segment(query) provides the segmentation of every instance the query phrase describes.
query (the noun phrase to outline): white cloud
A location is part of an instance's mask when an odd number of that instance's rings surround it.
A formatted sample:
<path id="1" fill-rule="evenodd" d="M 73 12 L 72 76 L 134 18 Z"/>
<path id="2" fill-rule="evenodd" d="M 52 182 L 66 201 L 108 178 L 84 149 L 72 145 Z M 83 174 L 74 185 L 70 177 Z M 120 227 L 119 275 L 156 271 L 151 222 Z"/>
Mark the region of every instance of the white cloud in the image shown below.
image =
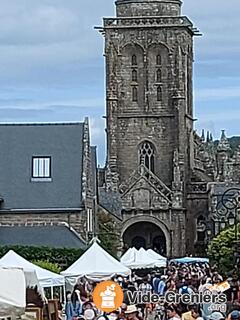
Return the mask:
<path id="1" fill-rule="evenodd" d="M 240 98 L 240 86 L 236 86 L 238 87 L 226 87 L 210 88 L 206 88 L 198 89 L 195 94 L 195 95 L 199 101 L 204 100 L 209 100 L 207 101 L 214 100 L 220 100 L 220 101 L 229 99 L 230 98 Z"/>

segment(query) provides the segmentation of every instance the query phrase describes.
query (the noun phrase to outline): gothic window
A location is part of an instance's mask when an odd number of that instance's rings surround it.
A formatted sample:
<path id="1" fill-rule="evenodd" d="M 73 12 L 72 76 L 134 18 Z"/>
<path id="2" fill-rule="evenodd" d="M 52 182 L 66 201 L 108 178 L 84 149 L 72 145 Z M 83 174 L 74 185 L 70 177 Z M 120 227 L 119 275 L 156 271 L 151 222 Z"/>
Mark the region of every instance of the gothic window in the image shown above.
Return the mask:
<path id="1" fill-rule="evenodd" d="M 138 91 L 136 86 L 135 85 L 132 89 L 132 100 L 133 102 L 137 102 L 138 100 Z"/>
<path id="2" fill-rule="evenodd" d="M 132 80 L 133 82 L 137 82 L 137 70 L 134 69 L 132 72 Z"/>
<path id="3" fill-rule="evenodd" d="M 133 66 L 137 65 L 137 59 L 136 55 L 132 55 L 132 64 Z"/>
<path id="4" fill-rule="evenodd" d="M 155 149 L 152 143 L 147 141 L 145 141 L 140 145 L 139 152 L 139 160 L 140 164 L 144 164 L 151 172 L 154 172 L 155 154 Z"/>
<path id="5" fill-rule="evenodd" d="M 157 82 L 161 82 L 162 80 L 162 76 L 161 69 L 157 69 L 156 76 L 156 80 Z"/>
<path id="6" fill-rule="evenodd" d="M 157 101 L 162 101 L 162 89 L 159 85 L 157 88 Z"/>
<path id="7" fill-rule="evenodd" d="M 159 67 L 160 66 L 162 62 L 161 56 L 159 53 L 156 57 L 156 63 Z"/>

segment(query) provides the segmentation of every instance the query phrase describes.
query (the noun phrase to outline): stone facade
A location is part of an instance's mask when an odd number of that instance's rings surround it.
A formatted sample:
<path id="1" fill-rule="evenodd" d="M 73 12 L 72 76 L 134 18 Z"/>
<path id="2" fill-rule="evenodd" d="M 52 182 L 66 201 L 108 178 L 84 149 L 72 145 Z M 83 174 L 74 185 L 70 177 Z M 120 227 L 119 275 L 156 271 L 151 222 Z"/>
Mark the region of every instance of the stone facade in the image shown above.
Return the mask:
<path id="1" fill-rule="evenodd" d="M 60 213 L 60 212 L 56 213 L 51 212 L 39 213 L 30 213 L 24 212 L 26 213 L 22 213 L 0 214 L 0 221 L 1 221 L 0 225 L 5 227 L 10 226 L 54 226 L 63 224 L 68 226 L 74 229 L 83 239 L 87 240 L 88 236 L 87 229 L 87 223 L 83 212 L 68 213 L 64 212 Z"/>
<path id="2" fill-rule="evenodd" d="M 107 77 L 107 149 L 108 151 L 105 190 L 115 190 L 121 194 L 122 204 L 122 236 L 128 232 L 127 228 L 139 221 L 139 227 L 143 226 L 144 222 L 150 222 L 154 225 L 158 225 L 159 231 L 163 231 L 166 242 L 165 254 L 178 256 L 185 253 L 186 234 L 185 230 L 186 220 L 187 185 L 190 180 L 190 174 L 194 164 L 193 139 L 192 73 L 193 53 L 193 37 L 196 32 L 188 18 L 181 16 L 181 2 L 177 0 L 169 1 L 128 1 L 120 0 L 116 2 L 117 12 L 117 17 L 112 19 L 104 19 L 103 33 L 105 38 L 105 50 Z"/>
<path id="3" fill-rule="evenodd" d="M 181 15 L 181 0 L 117 0 L 116 5 L 116 17 L 104 19 L 101 31 L 105 39 L 106 79 L 106 107 L 107 157 L 105 177 L 101 174 L 101 192 L 113 192 L 120 195 L 122 208 L 121 214 L 122 222 L 119 226 L 125 247 L 134 245 L 157 248 L 160 252 L 169 256 L 178 256 L 197 251 L 196 244 L 205 245 L 207 225 L 212 212 L 209 210 L 211 182 L 231 181 L 236 178 L 235 173 L 238 168 L 240 151 L 230 159 L 228 142 L 224 133 L 216 149 L 210 135 L 206 141 L 194 132 L 192 71 L 193 67 L 193 37 L 200 34 L 188 18 Z"/>

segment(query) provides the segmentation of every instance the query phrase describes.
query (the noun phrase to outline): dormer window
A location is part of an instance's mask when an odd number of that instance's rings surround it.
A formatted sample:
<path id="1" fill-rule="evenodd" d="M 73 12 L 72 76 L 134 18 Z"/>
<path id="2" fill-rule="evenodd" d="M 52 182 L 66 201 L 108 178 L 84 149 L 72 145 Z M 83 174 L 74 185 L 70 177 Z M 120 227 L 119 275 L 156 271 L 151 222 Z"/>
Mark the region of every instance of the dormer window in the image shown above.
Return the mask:
<path id="1" fill-rule="evenodd" d="M 51 179 L 51 157 L 49 156 L 34 156 L 32 159 L 32 179 L 34 180 L 36 179 L 41 180 Z"/>

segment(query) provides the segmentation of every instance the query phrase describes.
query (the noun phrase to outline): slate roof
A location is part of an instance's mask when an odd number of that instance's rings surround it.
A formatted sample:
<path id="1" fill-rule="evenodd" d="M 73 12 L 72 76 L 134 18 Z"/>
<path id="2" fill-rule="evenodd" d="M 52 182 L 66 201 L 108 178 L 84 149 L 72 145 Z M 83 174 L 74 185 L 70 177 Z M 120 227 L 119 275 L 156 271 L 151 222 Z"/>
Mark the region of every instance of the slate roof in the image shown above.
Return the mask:
<path id="1" fill-rule="evenodd" d="M 114 215 L 120 219 L 122 218 L 122 213 L 121 215 L 122 207 L 122 202 L 120 194 L 117 192 L 111 191 L 107 191 L 103 188 L 99 188 L 99 204 L 110 213 Z"/>
<path id="2" fill-rule="evenodd" d="M 10 246 L 14 245 L 27 246 L 43 247 L 62 248 L 76 248 L 85 249 L 86 245 L 82 239 L 73 231 L 66 226 L 0 226 L 0 246 Z"/>
<path id="3" fill-rule="evenodd" d="M 83 159 L 84 137 L 84 123 L 80 122 L 69 123 L 0 123 L 0 148 L 1 152 L 0 157 L 0 197 L 4 199 L 1 209 L 3 210 L 59 208 L 80 208 L 82 204 L 82 183 L 81 179 L 83 167 L 82 164 Z M 50 157 L 51 161 L 51 177 L 48 182 L 37 182 L 32 179 L 32 161 L 33 157 L 43 157 L 45 156 Z"/>

